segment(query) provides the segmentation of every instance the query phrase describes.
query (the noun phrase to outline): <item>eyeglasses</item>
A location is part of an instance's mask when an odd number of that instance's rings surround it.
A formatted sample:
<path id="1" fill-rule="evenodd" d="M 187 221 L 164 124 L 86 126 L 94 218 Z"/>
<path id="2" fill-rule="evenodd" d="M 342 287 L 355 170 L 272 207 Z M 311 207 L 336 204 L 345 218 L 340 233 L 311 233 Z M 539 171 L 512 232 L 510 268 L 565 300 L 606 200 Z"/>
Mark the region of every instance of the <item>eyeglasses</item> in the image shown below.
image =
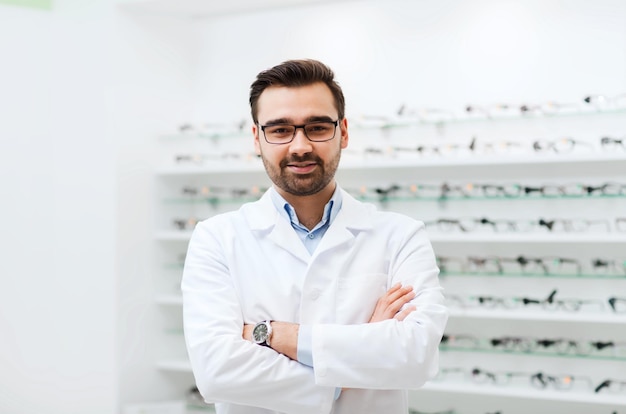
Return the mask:
<path id="1" fill-rule="evenodd" d="M 199 221 L 199 219 L 192 217 L 193 218 L 185 219 L 173 219 L 172 222 L 175 227 L 179 230 L 186 230 L 193 229 Z"/>
<path id="2" fill-rule="evenodd" d="M 292 142 L 296 135 L 297 129 L 302 129 L 308 140 L 314 142 L 323 142 L 332 140 L 335 136 L 339 120 L 334 121 L 318 121 L 300 125 L 278 124 L 259 125 L 264 135 L 266 142 L 277 145 L 286 144 Z"/>
<path id="3" fill-rule="evenodd" d="M 592 146 L 588 143 L 580 141 L 570 138 L 562 138 L 555 140 L 551 141 L 543 140 L 538 140 L 533 143 L 533 149 L 538 152 L 545 151 L 553 151 L 557 153 L 566 153 L 571 151 L 578 145 Z"/>
<path id="4" fill-rule="evenodd" d="M 585 305 L 594 305 L 602 309 L 604 308 L 602 301 L 598 300 L 567 299 L 554 300 L 554 298 L 558 290 L 554 289 L 548 296 L 546 299 L 541 299 L 541 300 L 524 297 L 518 299 L 525 305 L 537 304 L 542 306 L 542 309 L 549 311 L 560 310 L 571 312 L 577 312 Z"/>
<path id="5" fill-rule="evenodd" d="M 608 221 L 603 219 L 599 220 L 575 219 L 557 219 L 551 220 L 539 219 L 538 224 L 540 228 L 544 228 L 551 232 L 582 232 L 590 230 L 590 228 L 599 226 L 603 227 L 603 230 L 609 232 L 610 230 L 610 225 Z"/>
<path id="6" fill-rule="evenodd" d="M 612 393 L 622 393 L 626 391 L 626 381 L 622 381 L 607 379 L 600 383 L 594 390 L 595 393 L 598 393 L 603 390 Z"/>
<path id="7" fill-rule="evenodd" d="M 483 217 L 481 218 L 462 218 L 458 219 L 442 218 L 432 221 L 425 222 L 426 228 L 430 227 L 442 232 L 447 232 L 457 230 L 464 232 L 470 232 L 488 229 L 497 232 L 520 232 L 529 231 L 533 226 L 532 222 L 517 221 L 500 219 L 493 220 L 488 218 Z"/>
<path id="8" fill-rule="evenodd" d="M 612 310 L 616 313 L 626 313 L 626 298 L 609 297 L 608 302 Z"/>
<path id="9" fill-rule="evenodd" d="M 457 274 L 461 273 L 491 275 L 520 275 L 567 276 L 581 276 L 585 274 L 589 276 L 623 278 L 626 274 L 626 260 L 596 257 L 591 259 L 586 263 L 574 258 L 555 256 L 534 257 L 522 255 L 514 257 L 493 256 L 469 256 L 465 257 L 437 256 L 437 264 L 442 274 Z"/>
<path id="10" fill-rule="evenodd" d="M 538 372 L 530 376 L 531 384 L 538 388 L 544 389 L 550 386 L 555 388 L 558 390 L 567 390 L 571 389 L 574 385 L 575 381 L 587 383 L 586 384 L 591 387 L 591 382 L 588 378 L 582 377 L 576 377 L 569 375 L 561 375 L 557 376 L 544 374 L 543 372 Z"/>
<path id="11" fill-rule="evenodd" d="M 622 148 L 622 149 L 626 150 L 626 139 L 622 138 L 602 137 L 600 143 L 601 141 L 601 145 L 602 149 L 610 150 L 614 150 L 618 148 Z"/>

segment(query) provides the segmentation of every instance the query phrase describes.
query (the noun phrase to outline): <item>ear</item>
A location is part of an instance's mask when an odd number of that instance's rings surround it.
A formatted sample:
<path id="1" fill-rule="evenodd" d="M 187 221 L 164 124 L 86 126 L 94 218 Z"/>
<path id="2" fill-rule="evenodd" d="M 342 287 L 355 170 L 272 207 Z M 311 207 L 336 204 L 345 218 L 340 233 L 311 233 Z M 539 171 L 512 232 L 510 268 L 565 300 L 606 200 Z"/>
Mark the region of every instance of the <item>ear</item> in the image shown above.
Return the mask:
<path id="1" fill-rule="evenodd" d="M 349 137 L 348 132 L 348 122 L 346 118 L 343 118 L 340 124 L 341 138 L 341 148 L 344 149 L 348 146 Z"/>
<path id="2" fill-rule="evenodd" d="M 260 131 L 256 123 L 252 127 L 252 131 L 254 139 L 254 144 L 255 152 L 257 155 L 261 155 L 259 136 Z"/>

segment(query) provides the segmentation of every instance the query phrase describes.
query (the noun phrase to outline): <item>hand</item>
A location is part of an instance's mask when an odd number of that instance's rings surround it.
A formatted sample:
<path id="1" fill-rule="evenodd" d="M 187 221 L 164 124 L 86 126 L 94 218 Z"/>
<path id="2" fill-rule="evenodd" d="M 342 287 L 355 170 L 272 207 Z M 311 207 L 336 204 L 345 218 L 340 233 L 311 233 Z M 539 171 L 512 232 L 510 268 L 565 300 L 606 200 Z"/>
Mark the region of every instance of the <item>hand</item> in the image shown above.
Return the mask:
<path id="1" fill-rule="evenodd" d="M 402 287 L 401 283 L 397 283 L 388 290 L 382 297 L 378 299 L 375 309 L 369 321 L 369 323 L 387 320 L 393 318 L 400 321 L 404 320 L 408 315 L 417 308 L 413 305 L 408 305 L 401 311 L 402 307 L 409 302 L 415 297 L 412 286 L 408 286 Z"/>
<path id="2" fill-rule="evenodd" d="M 244 324 L 243 329 L 242 335 L 243 339 L 248 341 L 252 341 L 252 333 L 254 326 L 255 325 L 249 324 Z"/>

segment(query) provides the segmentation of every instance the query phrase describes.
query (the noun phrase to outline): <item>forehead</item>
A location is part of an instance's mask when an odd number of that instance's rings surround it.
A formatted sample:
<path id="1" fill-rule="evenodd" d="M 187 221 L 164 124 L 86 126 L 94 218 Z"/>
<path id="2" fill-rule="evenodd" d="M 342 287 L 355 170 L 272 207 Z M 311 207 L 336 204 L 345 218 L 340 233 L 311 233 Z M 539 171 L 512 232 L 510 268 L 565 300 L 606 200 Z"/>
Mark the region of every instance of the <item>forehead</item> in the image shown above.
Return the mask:
<path id="1" fill-rule="evenodd" d="M 329 116 L 333 118 L 337 117 L 337 110 L 335 106 L 333 95 L 328 86 L 321 82 L 309 85 L 296 87 L 276 86 L 271 86 L 265 89 L 260 96 L 258 102 L 258 118 L 260 123 L 264 123 L 269 120 L 280 119 L 292 120 L 298 122 L 313 116 Z"/>

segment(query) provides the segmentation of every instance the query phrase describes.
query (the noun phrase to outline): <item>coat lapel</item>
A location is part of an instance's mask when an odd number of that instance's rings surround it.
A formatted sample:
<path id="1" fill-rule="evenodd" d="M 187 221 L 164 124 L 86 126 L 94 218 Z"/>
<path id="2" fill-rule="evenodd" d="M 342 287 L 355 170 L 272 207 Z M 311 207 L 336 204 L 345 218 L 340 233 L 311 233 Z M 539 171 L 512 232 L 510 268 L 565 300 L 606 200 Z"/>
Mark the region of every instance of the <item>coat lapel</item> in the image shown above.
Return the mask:
<path id="1" fill-rule="evenodd" d="M 252 231 L 256 233 L 259 238 L 266 237 L 279 247 L 306 263 L 311 262 L 311 256 L 291 226 L 290 222 L 280 215 L 273 204 L 268 190 L 259 201 L 243 206 L 242 211 Z M 331 225 L 314 253 L 313 257 L 353 240 L 358 233 L 372 228 L 372 214 L 374 206 L 360 202 L 355 199 L 342 189 L 342 208 Z"/>
<path id="2" fill-rule="evenodd" d="M 355 199 L 349 194 L 342 189 L 342 206 L 340 211 L 331 225 L 314 253 L 314 257 L 338 246 L 352 241 L 360 231 L 365 231 L 372 228 L 372 217 L 371 217 L 373 206 L 368 205 L 360 202 Z"/>
<path id="3" fill-rule="evenodd" d="M 310 261 L 310 255 L 292 227 L 289 221 L 280 215 L 273 204 L 268 190 L 259 201 L 243 206 L 242 211 L 252 231 L 256 233 L 258 238 L 266 237 L 269 240 L 298 259 L 306 263 Z"/>

